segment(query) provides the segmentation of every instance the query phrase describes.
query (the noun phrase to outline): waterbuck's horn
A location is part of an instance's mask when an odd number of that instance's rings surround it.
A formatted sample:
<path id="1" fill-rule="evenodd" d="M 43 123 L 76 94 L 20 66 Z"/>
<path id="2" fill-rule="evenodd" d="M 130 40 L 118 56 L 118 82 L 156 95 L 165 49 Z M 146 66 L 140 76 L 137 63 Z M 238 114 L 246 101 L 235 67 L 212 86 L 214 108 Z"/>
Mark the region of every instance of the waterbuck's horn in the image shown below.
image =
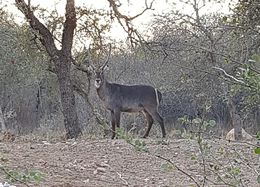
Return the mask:
<path id="1" fill-rule="evenodd" d="M 108 63 L 111 55 L 111 49 L 112 47 L 110 43 L 109 46 L 109 50 L 106 61 L 104 63 L 101 68 L 101 70 L 102 72 Z"/>

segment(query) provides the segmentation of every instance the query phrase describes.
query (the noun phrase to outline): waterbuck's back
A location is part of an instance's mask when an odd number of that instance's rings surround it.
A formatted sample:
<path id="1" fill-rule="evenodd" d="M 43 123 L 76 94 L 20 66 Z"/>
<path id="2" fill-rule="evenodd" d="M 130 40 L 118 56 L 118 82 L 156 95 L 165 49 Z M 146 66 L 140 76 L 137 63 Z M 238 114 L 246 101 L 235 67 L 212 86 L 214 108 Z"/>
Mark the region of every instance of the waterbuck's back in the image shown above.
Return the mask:
<path id="1" fill-rule="evenodd" d="M 121 111 L 128 112 L 138 112 L 148 107 L 156 107 L 160 104 L 158 103 L 157 102 L 157 93 L 158 95 L 158 102 L 160 102 L 162 97 L 161 93 L 151 86 L 147 85 L 126 85 L 114 84 L 110 84 L 110 89 L 114 91 L 112 91 L 110 96 L 111 100 L 115 101 L 115 104 L 119 107 Z"/>

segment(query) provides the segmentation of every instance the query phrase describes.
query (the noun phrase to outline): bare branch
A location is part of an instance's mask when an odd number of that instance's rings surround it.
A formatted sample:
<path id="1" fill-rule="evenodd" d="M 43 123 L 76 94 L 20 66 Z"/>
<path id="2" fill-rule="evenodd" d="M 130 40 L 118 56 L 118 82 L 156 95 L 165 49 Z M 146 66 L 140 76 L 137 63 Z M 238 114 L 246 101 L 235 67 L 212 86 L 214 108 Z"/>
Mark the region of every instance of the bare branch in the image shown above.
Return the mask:
<path id="1" fill-rule="evenodd" d="M 129 21 L 131 21 L 142 15 L 148 10 L 152 10 L 152 7 L 154 0 L 150 3 L 150 5 L 147 4 L 147 0 L 145 2 L 146 7 L 143 11 L 138 14 L 134 16 L 129 18 Z"/>
<path id="2" fill-rule="evenodd" d="M 108 1 L 114 12 L 117 17 L 117 18 L 126 20 L 128 22 L 133 20 L 142 15 L 148 10 L 152 9 L 152 7 L 154 0 L 149 4 L 151 5 L 148 5 L 147 0 L 145 2 L 146 7 L 145 8 L 143 11 L 134 16 L 130 17 L 127 16 L 121 13 L 118 9 L 120 5 L 117 5 L 115 1 L 113 0 L 108 0 Z"/>
<path id="3" fill-rule="evenodd" d="M 223 69 L 218 67 L 213 67 L 213 69 L 219 70 L 223 72 L 224 74 L 224 75 L 233 80 L 236 82 L 243 84 L 245 84 L 245 82 L 241 80 L 240 80 L 229 74 Z"/>
<path id="4" fill-rule="evenodd" d="M 142 40 L 141 37 L 137 31 L 133 26 L 131 22 L 132 21 L 142 15 L 148 10 L 152 10 L 152 7 L 154 0 L 152 0 L 150 4 L 147 3 L 147 0 L 145 2 L 145 6 L 144 10 L 137 14 L 133 16 L 130 16 L 130 17 L 121 13 L 119 10 L 120 4 L 118 5 L 115 0 L 106 0 L 109 2 L 110 6 L 111 7 L 113 11 L 115 16 L 117 19 L 119 23 L 128 35 L 128 39 L 130 40 L 131 44 L 136 43 L 137 40 L 133 37 L 136 36 L 137 36 L 140 41 Z"/>
<path id="5" fill-rule="evenodd" d="M 37 49 L 43 52 L 44 51 L 46 50 L 43 50 L 42 46 L 38 44 L 40 43 L 36 41 L 38 40 L 36 39 L 40 39 L 39 38 L 36 33 L 33 33 L 34 35 L 32 39 L 29 40 L 31 41 L 36 45 Z"/>
<path id="6" fill-rule="evenodd" d="M 41 38 L 39 38 L 40 41 L 46 49 L 51 58 L 58 54 L 57 53 L 58 51 L 55 45 L 53 37 L 49 30 L 36 18 L 29 6 L 29 5 L 26 4 L 24 0 L 15 0 L 16 4 L 16 5 L 20 11 L 24 14 L 26 18 L 29 22 L 30 26 L 41 35 Z"/>
<path id="7" fill-rule="evenodd" d="M 163 157 L 159 155 L 154 155 L 157 157 L 161 159 L 166 161 L 172 165 L 179 171 L 190 178 L 198 187 L 200 187 L 200 185 L 194 178 L 194 177 L 183 170 L 175 164 L 169 159 Z"/>
<path id="8" fill-rule="evenodd" d="M 13 173 L 11 173 L 1 165 L 0 166 L 0 170 L 1 170 L 9 177 L 13 180 L 25 185 L 25 186 L 29 187 L 29 185 L 25 182 L 22 180 L 21 180 L 13 175 L 11 174 Z"/>

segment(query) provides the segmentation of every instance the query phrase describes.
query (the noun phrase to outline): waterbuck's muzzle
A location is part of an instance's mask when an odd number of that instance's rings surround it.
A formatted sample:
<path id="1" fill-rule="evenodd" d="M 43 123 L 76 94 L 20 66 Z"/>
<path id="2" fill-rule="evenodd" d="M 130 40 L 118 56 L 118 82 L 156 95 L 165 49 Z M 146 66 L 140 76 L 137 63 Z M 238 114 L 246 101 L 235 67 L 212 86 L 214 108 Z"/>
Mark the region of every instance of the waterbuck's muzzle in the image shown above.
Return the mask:
<path id="1" fill-rule="evenodd" d="M 96 78 L 95 81 L 95 87 L 98 88 L 101 86 L 101 79 L 100 78 Z"/>

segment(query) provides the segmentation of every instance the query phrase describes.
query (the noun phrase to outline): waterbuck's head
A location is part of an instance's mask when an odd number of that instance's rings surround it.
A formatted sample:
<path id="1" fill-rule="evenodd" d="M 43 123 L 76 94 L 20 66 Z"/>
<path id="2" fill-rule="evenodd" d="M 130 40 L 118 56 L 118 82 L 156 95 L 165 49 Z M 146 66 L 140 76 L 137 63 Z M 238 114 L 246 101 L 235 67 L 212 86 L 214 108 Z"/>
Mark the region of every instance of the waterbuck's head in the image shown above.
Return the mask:
<path id="1" fill-rule="evenodd" d="M 101 87 L 105 82 L 106 81 L 105 79 L 104 72 L 107 68 L 108 70 L 108 65 L 107 65 L 109 61 L 111 53 L 111 45 L 109 45 L 109 52 L 106 60 L 101 67 L 97 68 L 94 68 L 92 65 L 91 68 L 95 75 L 94 81 L 95 79 L 95 86 L 97 89 Z"/>
<path id="2" fill-rule="evenodd" d="M 104 71 L 102 70 L 98 70 L 96 71 L 95 72 L 95 86 L 96 88 L 100 88 L 104 83 L 105 82 Z"/>

